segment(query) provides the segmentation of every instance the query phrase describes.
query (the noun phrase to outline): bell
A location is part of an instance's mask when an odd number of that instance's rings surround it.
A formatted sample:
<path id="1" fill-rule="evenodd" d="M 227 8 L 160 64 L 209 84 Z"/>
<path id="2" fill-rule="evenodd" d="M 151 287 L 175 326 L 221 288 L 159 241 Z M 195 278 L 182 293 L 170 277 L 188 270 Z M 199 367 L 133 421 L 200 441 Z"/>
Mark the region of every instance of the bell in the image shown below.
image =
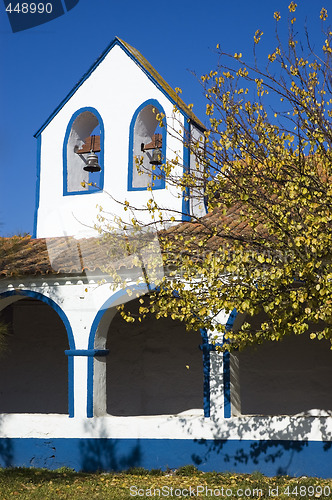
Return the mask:
<path id="1" fill-rule="evenodd" d="M 91 151 L 87 158 L 87 163 L 83 168 L 83 170 L 90 172 L 98 172 L 102 169 L 101 168 L 98 163 L 98 157 L 95 153 Z"/>
<path id="2" fill-rule="evenodd" d="M 149 163 L 153 165 L 161 165 L 162 163 L 161 159 L 162 153 L 160 149 L 158 148 L 157 148 L 153 150 L 152 157 Z"/>

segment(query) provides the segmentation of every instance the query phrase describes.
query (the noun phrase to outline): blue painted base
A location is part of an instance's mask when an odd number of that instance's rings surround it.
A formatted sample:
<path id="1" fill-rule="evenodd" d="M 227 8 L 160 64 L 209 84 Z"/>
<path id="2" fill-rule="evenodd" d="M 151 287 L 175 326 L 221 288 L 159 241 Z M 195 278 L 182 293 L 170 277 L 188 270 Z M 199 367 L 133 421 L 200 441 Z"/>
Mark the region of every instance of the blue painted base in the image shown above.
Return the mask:
<path id="1" fill-rule="evenodd" d="M 210 471 L 247 473 L 258 471 L 268 476 L 287 474 L 293 476 L 309 475 L 325 478 L 331 477 L 332 449 L 332 442 L 284 441 L 187 440 L 147 439 L 34 439 L 2 438 L 0 442 L 0 467 L 41 467 L 54 469 L 65 466 L 81 471 L 118 471 L 137 466 L 148 468 L 174 468 L 193 463 L 202 471 Z"/>

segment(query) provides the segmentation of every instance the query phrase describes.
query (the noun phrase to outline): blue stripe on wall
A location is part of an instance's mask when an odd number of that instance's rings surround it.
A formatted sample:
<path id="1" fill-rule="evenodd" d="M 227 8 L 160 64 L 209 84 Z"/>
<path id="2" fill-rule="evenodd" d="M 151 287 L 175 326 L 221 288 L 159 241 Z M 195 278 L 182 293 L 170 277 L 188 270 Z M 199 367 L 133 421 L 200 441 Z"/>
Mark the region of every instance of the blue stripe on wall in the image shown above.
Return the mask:
<path id="1" fill-rule="evenodd" d="M 0 467 L 42 467 L 53 469 L 65 466 L 78 470 L 91 471 L 101 470 L 110 471 L 124 470 L 138 465 L 147 469 L 156 468 L 177 468 L 184 465 L 193 464 L 203 471 L 250 473 L 258 470 L 268 476 L 284 475 L 299 476 L 305 475 L 326 478 L 331 477 L 332 442 L 227 440 L 181 439 L 120 439 L 94 438 L 84 439 L 74 438 L 70 439 L 2 438 L 0 442 Z"/>
<path id="2" fill-rule="evenodd" d="M 230 372 L 230 352 L 224 352 L 223 357 L 223 369 L 224 391 L 224 418 L 231 418 L 231 395 Z M 225 328 L 226 332 L 232 328 L 237 315 L 237 310 L 234 308 L 230 314 L 226 323 Z"/>
<path id="3" fill-rule="evenodd" d="M 37 141 L 37 156 L 36 177 L 36 181 L 35 202 L 34 223 L 33 229 L 33 233 L 32 238 L 37 238 L 37 229 L 38 213 L 40 197 L 40 179 L 41 157 L 41 140 L 42 140 L 41 136 L 38 136 Z"/>
<path id="4" fill-rule="evenodd" d="M 224 354 L 223 352 L 223 370 L 224 392 L 224 418 L 230 418 L 231 416 L 231 402 L 230 379 L 230 354 L 229 352 L 225 352 Z"/>

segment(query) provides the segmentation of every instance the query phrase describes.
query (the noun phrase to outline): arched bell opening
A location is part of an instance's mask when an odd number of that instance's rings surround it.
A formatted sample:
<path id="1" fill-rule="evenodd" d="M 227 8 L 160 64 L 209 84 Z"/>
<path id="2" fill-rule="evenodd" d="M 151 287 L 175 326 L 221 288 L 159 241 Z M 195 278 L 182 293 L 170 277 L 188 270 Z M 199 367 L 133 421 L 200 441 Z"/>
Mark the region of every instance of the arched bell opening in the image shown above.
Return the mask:
<path id="1" fill-rule="evenodd" d="M 4 347 L 0 353 L 0 413 L 51 413 L 68 414 L 68 362 L 64 352 L 68 347 L 68 340 L 66 328 L 58 313 L 49 305 L 35 298 L 13 296 L 4 298 L 0 302 L 1 318 L 9 327 L 5 339 Z"/>
<path id="2" fill-rule="evenodd" d="M 103 189 L 104 175 L 104 128 L 102 118 L 95 108 L 88 107 L 81 109 L 74 113 L 67 127 L 63 148 L 64 177 L 63 182 L 64 195 L 73 194 L 82 194 L 86 193 L 97 192 Z"/>
<path id="3" fill-rule="evenodd" d="M 134 113 L 130 126 L 129 149 L 128 186 L 128 190 L 163 189 L 165 188 L 165 177 L 161 167 L 166 160 L 166 122 L 165 113 L 162 107 L 158 101 L 154 99 L 149 99 L 140 106 Z"/>
<path id="4" fill-rule="evenodd" d="M 187 332 L 183 323 L 168 318 L 158 319 L 151 315 L 141 322 L 127 323 L 117 312 L 109 327 L 106 346 L 109 351 L 106 361 L 107 407 L 107 413 L 116 416 L 178 414 L 184 412 L 196 414 L 203 411 L 203 370 L 202 353 L 199 347 L 201 341 L 200 334 L 196 332 Z M 131 311 L 136 311 L 139 305 L 138 300 L 133 300 L 125 306 Z"/>

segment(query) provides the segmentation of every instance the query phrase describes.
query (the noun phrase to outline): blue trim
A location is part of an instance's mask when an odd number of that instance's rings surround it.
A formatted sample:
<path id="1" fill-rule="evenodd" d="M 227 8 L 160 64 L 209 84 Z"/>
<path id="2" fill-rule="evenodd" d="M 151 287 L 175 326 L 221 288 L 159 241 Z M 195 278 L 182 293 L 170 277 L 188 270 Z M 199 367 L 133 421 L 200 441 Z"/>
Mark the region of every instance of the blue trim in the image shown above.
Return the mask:
<path id="1" fill-rule="evenodd" d="M 210 417 L 210 353 L 217 350 L 215 349 L 222 344 L 212 343 L 214 344 L 208 342 L 208 336 L 206 331 L 203 327 L 200 331 L 202 338 L 202 344 L 200 347 L 203 353 L 204 390 L 204 417 Z M 225 352 L 222 354 L 223 358 L 223 374 L 224 396 L 224 418 L 231 418 L 231 402 L 230 379 L 230 352 Z M 225 327 L 226 331 L 230 330 L 233 326 L 237 313 L 236 309 L 233 309 L 228 318 Z"/>
<path id="2" fill-rule="evenodd" d="M 97 193 L 103 190 L 104 184 L 104 124 L 101 116 L 99 112 L 93 107 L 82 107 L 73 114 L 68 124 L 65 135 L 63 145 L 63 196 L 74 195 L 81 195 Z M 78 116 L 87 111 L 95 115 L 98 120 L 100 128 L 100 141 L 101 151 L 99 157 L 99 162 L 101 167 L 100 178 L 99 186 L 97 188 L 89 187 L 89 189 L 80 191 L 68 191 L 67 186 L 67 146 L 70 133 L 74 122 Z"/>
<path id="3" fill-rule="evenodd" d="M 0 438 L 0 467 L 29 467 L 56 469 L 65 466 L 80 471 L 117 471 L 126 470 L 132 467 L 143 467 L 147 469 L 176 469 L 184 465 L 192 464 L 202 471 L 228 472 L 249 474 L 258 471 L 267 476 L 289 475 L 295 477 L 307 476 L 331 478 L 332 442 L 328 441 L 262 440 L 222 439 L 158 439 L 136 438 L 132 439 L 110 438 L 55 438 L 49 437 L 44 439 L 32 438 Z M 279 492 L 271 493 L 276 499 L 282 493 L 279 486 Z M 222 484 L 214 487 L 220 490 L 220 496 L 229 496 L 221 493 Z M 262 497 L 267 498 L 267 490 Z M 232 493 L 237 492 L 235 486 Z M 330 497 L 329 491 L 325 497 Z"/>
<path id="4" fill-rule="evenodd" d="M 109 350 L 105 349 L 104 350 L 98 349 L 87 349 L 89 350 L 83 349 L 75 349 L 73 350 L 65 350 L 65 354 L 70 357 L 75 356 L 84 356 L 89 357 L 102 356 L 106 356 L 109 354 Z"/>
<path id="5" fill-rule="evenodd" d="M 40 181 L 41 159 L 41 143 L 42 139 L 41 136 L 38 136 L 37 141 L 37 157 L 36 178 L 37 176 L 36 182 L 35 203 L 34 222 L 32 239 L 37 237 L 37 231 L 38 213 L 40 198 Z"/>
<path id="6" fill-rule="evenodd" d="M 75 350 L 75 342 L 71 326 L 69 321 L 66 315 L 59 305 L 55 303 L 52 299 L 41 294 L 41 293 L 28 290 L 21 290 L 7 291 L 0 294 L 0 298 L 5 297 L 20 295 L 34 298 L 43 302 L 50 306 L 53 310 L 54 309 L 61 319 L 66 329 L 68 340 L 69 346 L 71 350 Z M 69 416 L 72 417 L 74 416 L 74 379 L 73 362 L 69 361 L 71 359 L 69 356 L 68 361 L 68 408 Z"/>
<path id="7" fill-rule="evenodd" d="M 225 326 L 225 330 L 228 331 L 233 327 L 235 319 L 236 319 L 237 315 L 238 314 L 236 309 L 234 308 L 230 314 L 227 321 Z"/>
<path id="8" fill-rule="evenodd" d="M 231 397 L 230 374 L 230 353 L 227 351 L 223 353 L 223 369 L 224 391 L 224 418 L 231 418 Z M 225 328 L 226 332 L 230 330 L 233 326 L 237 313 L 235 307 L 230 314 L 227 321 Z"/>
<path id="9" fill-rule="evenodd" d="M 133 187 L 133 169 L 136 168 L 134 162 L 134 156 L 133 152 L 134 146 L 134 130 L 136 121 L 139 114 L 143 109 L 149 105 L 153 106 L 166 117 L 163 120 L 164 127 L 162 129 L 162 158 L 166 159 L 166 146 L 167 128 L 166 115 L 164 110 L 160 103 L 155 99 L 148 99 L 137 108 L 133 116 L 130 124 L 129 133 L 129 142 L 128 165 L 128 176 L 127 187 L 128 191 L 146 191 L 149 187 Z M 161 176 L 158 180 L 158 178 L 153 181 L 154 185 L 151 190 L 164 189 L 165 187 L 165 180 L 164 173 L 156 168 L 153 172 L 152 170 L 152 175 Z"/>
<path id="10" fill-rule="evenodd" d="M 184 126 L 183 149 L 183 174 L 190 173 L 190 148 L 185 144 L 188 144 L 190 139 L 190 123 L 186 117 L 184 117 Z M 190 191 L 188 186 L 186 186 L 182 196 L 182 220 L 183 222 L 191 220 L 190 213 Z"/>
<path id="11" fill-rule="evenodd" d="M 224 395 L 224 418 L 231 418 L 231 401 L 230 378 L 230 354 L 228 351 L 223 353 L 223 373 Z"/>
<path id="12" fill-rule="evenodd" d="M 177 106 L 182 114 L 187 118 L 189 118 L 185 112 L 185 111 L 180 108 L 178 103 L 172 98 L 156 80 L 135 57 L 128 50 L 121 42 L 118 38 L 115 38 L 102 53 L 101 55 L 93 64 L 55 109 L 48 118 L 33 136 L 38 137 L 47 126 L 85 81 L 93 72 L 105 58 L 111 49 L 117 44 L 135 63 L 152 82 L 173 104 Z M 193 121 L 198 128 L 203 131 L 202 127 L 193 120 Z"/>
<path id="13" fill-rule="evenodd" d="M 104 314 L 109 308 L 113 307 L 115 303 L 120 304 L 119 300 L 122 297 L 128 297 L 127 290 L 137 291 L 141 291 L 147 288 L 147 284 L 143 283 L 141 284 L 128 286 L 126 289 L 122 289 L 118 291 L 108 298 L 100 308 L 97 313 L 92 324 L 90 331 L 88 345 L 88 349 L 94 349 L 95 336 L 100 322 Z M 157 287 L 153 284 L 149 284 L 150 290 L 155 289 Z M 133 297 L 134 300 L 137 297 Z"/>
<path id="14" fill-rule="evenodd" d="M 68 359 L 68 409 L 69 417 L 72 418 L 74 417 L 74 358 L 69 356 Z"/>
<path id="15" fill-rule="evenodd" d="M 92 418 L 94 417 L 93 404 L 93 396 L 94 374 L 94 360 L 93 356 L 88 358 L 87 377 L 87 409 L 86 407 L 87 414 L 87 418 Z"/>
<path id="16" fill-rule="evenodd" d="M 213 346 L 208 343 L 208 338 L 207 333 L 205 328 L 201 328 L 200 331 L 202 339 L 202 345 L 199 346 L 202 351 L 203 365 L 203 401 L 204 417 L 210 418 L 210 352 Z"/>
<path id="17" fill-rule="evenodd" d="M 14 290 L 0 293 L 0 298 L 16 295 L 20 295 L 29 297 L 34 298 L 41 301 L 45 303 L 51 307 L 55 310 L 62 320 L 67 331 L 68 341 L 70 349 L 75 349 L 75 343 L 73 334 L 71 326 L 69 321 L 66 315 L 59 305 L 49 298 L 38 292 L 33 291 L 24 289 Z"/>

